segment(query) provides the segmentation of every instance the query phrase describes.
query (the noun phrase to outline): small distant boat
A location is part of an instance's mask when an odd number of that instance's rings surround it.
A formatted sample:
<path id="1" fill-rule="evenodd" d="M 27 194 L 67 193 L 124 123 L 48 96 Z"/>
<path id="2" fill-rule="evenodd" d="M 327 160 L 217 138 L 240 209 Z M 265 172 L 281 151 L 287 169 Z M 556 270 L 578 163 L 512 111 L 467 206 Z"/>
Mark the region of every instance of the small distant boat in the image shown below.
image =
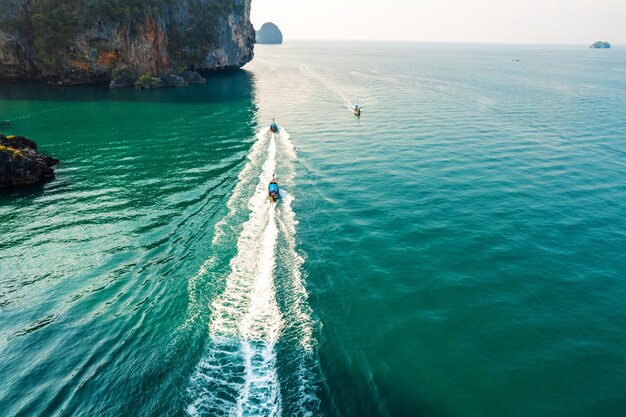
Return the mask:
<path id="1" fill-rule="evenodd" d="M 277 133 L 278 131 L 278 127 L 273 118 L 273 121 L 271 125 L 270 126 L 270 132 L 273 133 Z"/>
<path id="2" fill-rule="evenodd" d="M 353 110 L 355 116 L 360 117 L 361 113 L 361 110 L 358 104 L 356 105 L 355 106 Z"/>
<path id="3" fill-rule="evenodd" d="M 269 184 L 268 191 L 268 192 L 270 203 L 277 203 L 277 202 L 279 198 L 279 187 L 276 181 L 274 175 L 273 177 Z"/>

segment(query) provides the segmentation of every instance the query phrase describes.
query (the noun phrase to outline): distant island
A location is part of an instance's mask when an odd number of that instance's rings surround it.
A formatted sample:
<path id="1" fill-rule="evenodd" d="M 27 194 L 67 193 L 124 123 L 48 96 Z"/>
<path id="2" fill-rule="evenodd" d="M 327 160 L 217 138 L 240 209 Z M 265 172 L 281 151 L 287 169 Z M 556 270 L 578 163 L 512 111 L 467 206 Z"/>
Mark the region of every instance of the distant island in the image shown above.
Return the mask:
<path id="1" fill-rule="evenodd" d="M 264 23 L 261 28 L 256 32 L 256 43 L 261 44 L 282 44 L 283 40 L 283 36 L 279 28 L 272 22 Z"/>
<path id="2" fill-rule="evenodd" d="M 611 46 L 609 42 L 599 41 L 597 41 L 590 46 L 590 48 L 595 49 L 606 49 L 611 48 Z"/>

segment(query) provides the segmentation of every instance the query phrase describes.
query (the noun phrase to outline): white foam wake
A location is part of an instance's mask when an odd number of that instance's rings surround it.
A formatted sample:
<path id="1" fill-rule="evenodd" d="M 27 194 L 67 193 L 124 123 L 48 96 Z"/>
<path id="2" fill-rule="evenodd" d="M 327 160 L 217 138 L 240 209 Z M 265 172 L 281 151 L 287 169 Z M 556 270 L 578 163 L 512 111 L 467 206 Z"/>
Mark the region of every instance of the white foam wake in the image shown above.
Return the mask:
<path id="1" fill-rule="evenodd" d="M 279 336 L 282 325 L 282 318 L 276 300 L 276 292 L 274 287 L 273 276 L 275 261 L 275 249 L 278 231 L 275 220 L 275 211 L 273 207 L 269 210 L 269 220 L 263 236 L 262 249 L 259 265 L 259 270 L 250 306 L 239 327 L 241 333 L 243 337 L 243 353 L 246 372 L 245 373 L 244 385 L 237 402 L 237 416 L 279 416 L 281 405 L 278 378 L 276 367 L 276 357 L 274 349 Z"/>
<path id="2" fill-rule="evenodd" d="M 214 237 L 214 246 L 223 247 L 230 245 L 230 231 L 237 231 L 236 254 L 231 260 L 222 293 L 210 304 L 209 343 L 206 355 L 197 366 L 188 389 L 190 400 L 187 410 L 191 416 L 280 416 L 283 411 L 289 415 L 310 416 L 320 407 L 316 392 L 319 381 L 314 370 L 317 364 L 313 322 L 301 273 L 304 260 L 296 251 L 296 218 L 291 206 L 294 197 L 283 191 L 278 205 L 268 204 L 267 185 L 276 171 L 280 171 L 279 184 L 288 188 L 294 185 L 296 152 L 287 132 L 283 128 L 279 134 L 271 134 L 265 129 L 260 132 L 246 164 L 239 176 L 239 181 L 228 204 L 229 212 L 215 227 L 223 233 Z M 290 364 L 283 388 L 278 373 L 279 340 L 283 346 L 280 351 L 281 357 Z M 218 267 L 208 260 L 201 274 L 209 274 L 208 269 Z M 247 209 L 247 220 L 238 226 L 240 216 Z M 280 287 L 281 299 L 279 304 L 276 287 Z M 247 204 L 240 202 L 249 195 Z"/>
<path id="3" fill-rule="evenodd" d="M 230 336 L 239 335 L 240 324 L 249 307 L 249 298 L 254 287 L 257 274 L 263 260 L 260 256 L 268 254 L 261 252 L 264 231 L 268 226 L 270 206 L 267 194 L 267 185 L 271 179 L 276 167 L 276 135 L 272 134 L 266 160 L 255 192 L 248 204 L 250 212 L 248 221 L 244 223 L 243 228 L 237 242 L 237 253 L 230 263 L 232 272 L 227 279 L 225 291 L 212 303 L 212 316 L 210 328 L 211 335 Z"/>
<path id="4" fill-rule="evenodd" d="M 270 135 L 269 131 L 269 127 L 260 130 L 257 135 L 256 140 L 247 158 L 247 163 L 239 174 L 237 184 L 227 203 L 228 214 L 215 225 L 215 232 L 212 244 L 216 245 L 224 235 L 224 228 L 234 216 L 239 213 L 238 206 L 244 194 L 244 190 L 247 190 L 251 185 L 251 180 L 254 178 L 252 174 L 254 170 L 258 165 L 263 153 L 265 146 L 270 138 L 276 135 Z"/>
<path id="5" fill-rule="evenodd" d="M 248 154 L 246 164 L 239 174 L 237 183 L 232 193 L 227 202 L 228 213 L 214 227 L 214 235 L 211 246 L 216 247 L 225 235 L 231 220 L 239 214 L 243 209 L 248 208 L 241 204 L 245 190 L 251 187 L 252 183 L 255 179 L 253 173 L 258 167 L 264 151 L 270 137 L 269 132 L 269 127 L 259 130 L 256 136 L 256 140 Z M 184 323 L 179 327 L 179 330 L 184 330 L 194 323 L 202 313 L 204 309 L 202 304 L 204 300 L 200 296 L 203 292 L 199 287 L 204 283 L 206 278 L 217 263 L 216 254 L 206 260 L 195 275 L 188 281 L 188 295 L 189 299 L 188 310 L 188 316 Z"/>
<path id="6" fill-rule="evenodd" d="M 308 295 L 303 283 L 301 271 L 304 260 L 297 251 L 296 244 L 296 230 L 297 222 L 295 213 L 292 208 L 292 203 L 294 200 L 293 194 L 285 193 L 280 209 L 281 214 L 279 221 L 282 231 L 287 243 L 285 265 L 291 276 L 290 280 L 293 287 L 293 302 L 289 304 L 290 311 L 296 319 L 294 320 L 300 327 L 302 331 L 299 340 L 301 345 L 307 352 L 312 353 L 316 346 L 314 342 L 313 333 L 313 322 L 311 318 L 311 310 L 308 304 Z M 293 187 L 296 173 L 295 166 L 295 162 L 297 155 L 295 147 L 291 141 L 289 135 L 282 135 L 280 138 L 280 144 L 284 154 L 289 156 L 286 174 L 284 179 L 286 184 Z"/>
<path id="7" fill-rule="evenodd" d="M 201 361 L 192 380 L 194 402 L 187 408 L 190 415 L 259 416 L 279 416 L 281 407 L 280 391 L 276 365 L 275 346 L 281 332 L 282 318 L 277 304 L 274 283 L 275 253 L 278 230 L 276 225 L 274 208 L 268 203 L 266 188 L 276 168 L 276 135 L 271 133 L 266 157 L 255 191 L 248 204 L 250 212 L 237 241 L 237 253 L 230 263 L 231 272 L 227 278 L 225 290 L 211 305 L 210 337 L 211 343 L 208 356 Z"/>
<path id="8" fill-rule="evenodd" d="M 292 377 L 290 385 L 294 384 L 293 396 L 290 397 L 291 403 L 290 415 L 307 416 L 317 415 L 321 401 L 317 396 L 317 388 L 321 382 L 318 374 L 317 343 L 314 336 L 315 324 L 312 318 L 312 311 L 308 303 L 308 296 L 302 274 L 302 267 L 305 260 L 298 252 L 296 238 L 297 218 L 291 206 L 295 199 L 293 193 L 284 192 L 281 196 L 281 203 L 278 209 L 279 213 L 277 220 L 279 227 L 280 235 L 284 241 L 279 250 L 280 262 L 285 275 L 284 286 L 284 293 L 286 309 L 285 314 L 286 320 L 284 332 L 287 337 L 297 342 L 299 347 L 293 347 L 289 355 L 291 363 L 297 366 L 297 370 Z M 289 188 L 295 187 L 297 151 L 290 139 L 289 135 L 281 135 L 279 139 L 280 153 L 286 156 L 284 163 L 285 169 L 281 178 L 283 183 Z"/>

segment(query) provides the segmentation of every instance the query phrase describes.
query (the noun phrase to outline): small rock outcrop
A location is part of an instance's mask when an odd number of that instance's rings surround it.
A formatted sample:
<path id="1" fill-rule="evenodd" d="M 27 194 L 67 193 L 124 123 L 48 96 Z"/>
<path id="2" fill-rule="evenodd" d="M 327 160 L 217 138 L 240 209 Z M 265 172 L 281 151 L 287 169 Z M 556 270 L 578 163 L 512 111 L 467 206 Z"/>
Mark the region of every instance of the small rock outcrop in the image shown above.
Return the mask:
<path id="1" fill-rule="evenodd" d="M 195 71 L 185 71 L 179 74 L 179 76 L 183 78 L 184 81 L 188 84 L 206 84 L 206 80 L 202 75 Z"/>
<path id="2" fill-rule="evenodd" d="M 590 48 L 595 49 L 606 49 L 611 48 L 611 46 L 609 42 L 599 41 L 597 41 L 590 46 Z"/>
<path id="3" fill-rule="evenodd" d="M 33 141 L 21 136 L 5 136 L 0 133 L 0 188 L 7 187 L 25 185 L 39 183 L 54 178 L 54 172 L 53 168 L 59 161 L 53 158 L 42 155 L 37 151 L 37 144 Z"/>
<path id="4" fill-rule="evenodd" d="M 269 22 L 264 24 L 256 33 L 256 42 L 259 44 L 282 44 L 283 40 L 283 36 L 281 30 L 273 23 Z"/>
<path id="5" fill-rule="evenodd" d="M 175 88 L 185 87 L 191 84 L 205 84 L 206 80 L 201 74 L 195 71 L 184 71 L 179 73 L 167 72 L 157 77 L 149 74 L 145 74 L 138 76 L 128 71 L 121 71 L 114 76 L 109 86 L 111 89 L 127 87 L 133 87 L 140 90 L 167 87 L 177 87 Z"/>

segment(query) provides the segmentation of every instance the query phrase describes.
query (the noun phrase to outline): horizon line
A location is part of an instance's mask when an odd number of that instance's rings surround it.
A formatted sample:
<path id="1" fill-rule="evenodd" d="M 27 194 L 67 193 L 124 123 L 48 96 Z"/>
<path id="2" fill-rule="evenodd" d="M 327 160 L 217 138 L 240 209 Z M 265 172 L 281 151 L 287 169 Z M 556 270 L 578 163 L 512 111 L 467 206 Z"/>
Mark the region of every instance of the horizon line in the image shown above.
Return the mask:
<path id="1" fill-rule="evenodd" d="M 357 39 L 335 38 L 287 38 L 283 37 L 283 43 L 287 43 L 289 41 L 317 41 L 340 42 L 362 42 L 395 43 L 424 43 L 439 44 L 464 44 L 507 45 L 540 45 L 563 46 L 589 46 L 598 41 L 593 41 L 589 43 L 579 43 L 539 42 L 527 41 L 529 42 L 511 41 L 504 42 L 492 41 L 447 41 L 425 40 L 407 40 L 385 39 Z M 626 43 L 614 43 L 610 41 L 602 41 L 610 43 L 611 46 L 625 46 Z"/>

